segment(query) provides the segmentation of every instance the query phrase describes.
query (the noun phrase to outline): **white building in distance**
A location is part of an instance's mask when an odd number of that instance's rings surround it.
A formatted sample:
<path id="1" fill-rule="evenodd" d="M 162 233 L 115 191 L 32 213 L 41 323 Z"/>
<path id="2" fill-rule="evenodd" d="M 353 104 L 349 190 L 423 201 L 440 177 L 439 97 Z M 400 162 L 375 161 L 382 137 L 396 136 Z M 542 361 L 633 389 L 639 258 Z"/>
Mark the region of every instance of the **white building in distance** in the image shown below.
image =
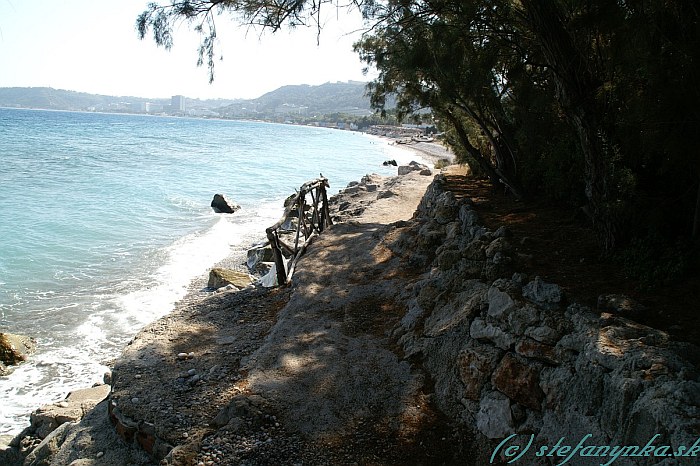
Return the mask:
<path id="1" fill-rule="evenodd" d="M 172 96 L 171 101 L 171 108 L 172 112 L 185 112 L 185 97 L 181 95 L 175 95 L 177 96 Z"/>

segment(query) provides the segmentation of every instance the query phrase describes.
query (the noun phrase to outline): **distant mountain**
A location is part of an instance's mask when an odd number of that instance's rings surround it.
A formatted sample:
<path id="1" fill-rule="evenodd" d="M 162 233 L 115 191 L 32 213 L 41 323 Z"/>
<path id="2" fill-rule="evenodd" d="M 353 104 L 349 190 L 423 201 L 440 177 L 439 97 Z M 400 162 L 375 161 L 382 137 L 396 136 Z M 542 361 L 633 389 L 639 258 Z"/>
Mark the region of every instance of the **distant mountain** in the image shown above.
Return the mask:
<path id="1" fill-rule="evenodd" d="M 168 112 L 171 102 L 171 98 L 147 98 L 128 96 L 112 96 L 91 94 L 80 92 L 42 87 L 14 87 L 12 88 L 0 88 L 0 107 L 10 107 L 44 109 L 61 110 L 118 112 L 157 113 Z M 219 99 L 203 100 L 186 98 L 185 105 L 186 109 L 210 110 L 230 105 L 238 100 L 226 99 Z"/>
<path id="2" fill-rule="evenodd" d="M 257 114 L 263 117 L 270 117 L 276 115 L 295 115 L 318 116 L 339 113 L 358 115 L 367 115 L 371 113 L 369 98 L 365 95 L 367 83 L 354 81 L 346 82 L 327 83 L 320 85 L 287 85 L 265 94 L 256 99 L 241 101 L 220 110 L 222 114 L 235 117 Z"/>
<path id="3" fill-rule="evenodd" d="M 116 98 L 107 96 L 90 94 L 71 91 L 40 87 L 38 88 L 24 88 L 17 87 L 13 88 L 0 88 L 0 106 L 9 107 L 35 108 L 44 109 L 69 110 L 83 110 L 93 107 L 101 107 L 108 106 Z"/>
<path id="4" fill-rule="evenodd" d="M 365 95 L 366 83 L 362 82 L 339 83 L 326 83 L 318 86 L 302 85 L 288 85 L 266 94 L 255 100 L 260 104 L 262 108 L 271 109 L 285 104 L 309 107 L 309 112 L 320 113 L 327 113 L 362 110 L 370 111 L 369 98 Z"/>
<path id="5" fill-rule="evenodd" d="M 364 82 L 351 81 L 321 84 L 316 86 L 308 85 L 292 85 L 284 86 L 254 99 L 227 100 L 223 99 L 204 100 L 185 98 L 185 114 L 199 116 L 239 118 L 253 118 L 283 120 L 295 117 L 316 118 L 336 114 L 345 114 L 363 116 L 371 114 L 369 99 L 365 94 L 366 86 Z M 151 99 L 135 97 L 98 95 L 43 87 L 11 88 L 0 88 L 0 107 L 11 107 L 59 110 L 182 114 L 180 110 L 171 108 L 171 99 Z"/>

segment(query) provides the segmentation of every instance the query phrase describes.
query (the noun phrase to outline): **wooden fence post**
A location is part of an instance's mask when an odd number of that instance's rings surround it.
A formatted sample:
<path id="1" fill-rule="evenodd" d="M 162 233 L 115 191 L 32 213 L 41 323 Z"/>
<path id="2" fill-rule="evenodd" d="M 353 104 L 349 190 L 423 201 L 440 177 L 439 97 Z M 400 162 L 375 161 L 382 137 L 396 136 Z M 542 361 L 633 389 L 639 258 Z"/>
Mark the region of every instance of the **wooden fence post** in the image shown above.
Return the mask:
<path id="1" fill-rule="evenodd" d="M 293 201 L 288 204 L 281 219 L 271 227 L 265 230 L 273 252 L 278 285 L 290 284 L 296 264 L 308 245 L 316 234 L 320 234 L 326 227 L 332 225 L 329 209 L 326 187 L 329 187 L 328 180 L 322 176 L 320 178 L 303 184 Z M 278 230 L 286 221 L 295 208 L 297 212 L 297 224 L 294 243 L 293 247 L 287 244 L 279 238 Z M 305 199 L 307 192 L 311 197 L 312 203 L 308 217 L 305 209 L 306 205 Z M 283 249 L 292 255 L 287 262 L 283 253 Z M 300 247 L 299 240 L 303 231 L 304 241 Z"/>

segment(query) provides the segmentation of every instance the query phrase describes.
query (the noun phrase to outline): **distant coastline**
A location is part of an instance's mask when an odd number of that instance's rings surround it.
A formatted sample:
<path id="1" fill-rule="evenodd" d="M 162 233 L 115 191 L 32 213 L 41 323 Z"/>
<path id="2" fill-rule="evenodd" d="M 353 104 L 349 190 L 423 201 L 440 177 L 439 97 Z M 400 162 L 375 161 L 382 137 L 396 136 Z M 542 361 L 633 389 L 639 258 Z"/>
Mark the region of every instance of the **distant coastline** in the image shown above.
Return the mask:
<path id="1" fill-rule="evenodd" d="M 296 123 L 303 119 L 328 120 L 330 115 L 336 115 L 339 120 L 354 117 L 371 116 L 372 112 L 369 100 L 365 95 L 365 83 L 352 81 L 345 83 L 328 83 L 317 86 L 300 85 L 284 86 L 254 99 L 199 99 L 178 95 L 167 97 L 150 98 L 127 96 L 110 96 L 44 87 L 12 87 L 0 88 L 0 107 L 114 113 L 141 114 L 246 120 L 272 121 L 281 123 L 289 121 Z"/>

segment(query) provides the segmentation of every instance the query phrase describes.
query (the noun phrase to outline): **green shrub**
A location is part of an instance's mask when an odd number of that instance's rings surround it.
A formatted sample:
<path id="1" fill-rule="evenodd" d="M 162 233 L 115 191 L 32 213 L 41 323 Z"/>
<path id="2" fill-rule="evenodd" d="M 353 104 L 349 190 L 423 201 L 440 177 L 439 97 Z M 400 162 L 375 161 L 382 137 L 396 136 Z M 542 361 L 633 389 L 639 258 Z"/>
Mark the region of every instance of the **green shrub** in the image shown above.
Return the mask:
<path id="1" fill-rule="evenodd" d="M 663 286 L 681 278 L 688 273 L 691 267 L 693 254 L 690 246 L 680 241 L 673 244 L 666 243 L 659 235 L 651 234 L 645 237 L 632 239 L 631 243 L 617 254 L 617 258 L 621 263 L 625 275 L 637 281 L 640 288 L 648 290 Z"/>

